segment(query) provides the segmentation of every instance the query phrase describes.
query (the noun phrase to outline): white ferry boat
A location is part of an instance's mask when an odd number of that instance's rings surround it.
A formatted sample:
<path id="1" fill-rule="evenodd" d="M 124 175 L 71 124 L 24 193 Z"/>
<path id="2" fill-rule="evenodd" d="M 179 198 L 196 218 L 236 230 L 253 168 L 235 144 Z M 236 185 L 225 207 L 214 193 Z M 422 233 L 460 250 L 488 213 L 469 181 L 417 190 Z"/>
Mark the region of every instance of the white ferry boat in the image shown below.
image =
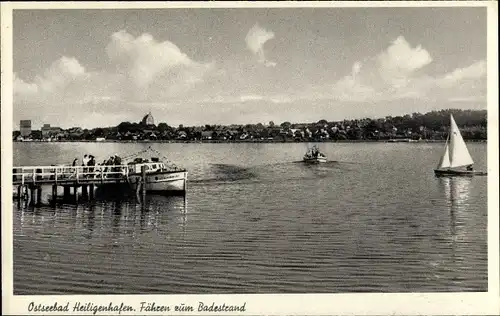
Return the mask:
<path id="1" fill-rule="evenodd" d="M 186 191 L 187 171 L 184 169 L 173 166 L 168 166 L 157 158 L 151 158 L 151 160 L 141 158 L 137 158 L 127 164 L 128 170 L 128 181 L 132 188 L 132 189 L 137 190 L 137 186 L 142 182 L 142 169 L 144 166 L 146 175 L 145 184 L 146 192 L 156 193 L 169 192 L 174 192 L 181 193 Z"/>

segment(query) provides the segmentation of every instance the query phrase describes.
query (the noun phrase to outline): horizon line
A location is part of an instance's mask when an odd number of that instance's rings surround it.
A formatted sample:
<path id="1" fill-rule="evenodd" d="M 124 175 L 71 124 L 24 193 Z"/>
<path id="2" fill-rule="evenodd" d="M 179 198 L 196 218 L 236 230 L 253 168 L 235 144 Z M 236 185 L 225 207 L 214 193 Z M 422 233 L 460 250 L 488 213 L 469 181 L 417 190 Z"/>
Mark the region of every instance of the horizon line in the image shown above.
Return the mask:
<path id="1" fill-rule="evenodd" d="M 373 120 L 384 119 L 388 117 L 403 117 L 407 115 L 419 114 L 424 115 L 435 112 L 453 112 L 451 111 L 465 112 L 469 111 L 476 112 L 488 112 L 488 109 L 475 109 L 471 108 L 467 109 L 448 108 L 446 109 L 433 110 L 425 112 L 420 112 L 416 111 L 409 113 L 398 115 L 388 115 L 375 117 L 371 117 L 345 118 L 337 120 L 319 119 L 318 121 L 302 122 L 296 122 L 284 121 L 276 123 L 272 119 L 267 123 L 258 122 L 254 123 L 249 122 L 240 124 L 234 123 L 230 123 L 222 124 L 218 123 L 208 124 L 208 123 L 197 125 L 187 125 L 182 123 L 177 125 L 183 125 L 184 128 L 189 127 L 201 127 L 209 125 L 225 127 L 234 125 L 238 126 L 253 125 L 261 124 L 268 127 L 270 122 L 273 122 L 275 126 L 279 126 L 283 123 L 287 122 L 293 125 L 296 124 L 313 124 L 323 120 L 327 121 L 327 123 L 370 119 Z M 79 126 L 63 127 L 49 124 L 44 122 L 40 128 L 31 130 L 40 130 L 46 124 L 48 124 L 52 128 L 60 128 L 64 130 L 75 128 L 79 128 L 83 130 L 91 130 L 99 128 L 105 129 L 108 128 L 114 128 L 123 123 L 140 124 L 141 119 L 134 121 L 123 121 L 113 126 L 100 126 L 88 128 L 88 127 Z M 158 123 L 153 125 L 157 127 L 159 123 L 164 123 L 171 127 L 175 127 L 174 125 L 170 125 L 166 122 L 158 121 Z M 17 129 L 12 129 L 12 132 L 20 131 L 20 123 Z M 22 121 L 31 121 L 31 119 L 20 119 L 19 123 Z M 145 113 L 147 116 L 151 111 Z"/>

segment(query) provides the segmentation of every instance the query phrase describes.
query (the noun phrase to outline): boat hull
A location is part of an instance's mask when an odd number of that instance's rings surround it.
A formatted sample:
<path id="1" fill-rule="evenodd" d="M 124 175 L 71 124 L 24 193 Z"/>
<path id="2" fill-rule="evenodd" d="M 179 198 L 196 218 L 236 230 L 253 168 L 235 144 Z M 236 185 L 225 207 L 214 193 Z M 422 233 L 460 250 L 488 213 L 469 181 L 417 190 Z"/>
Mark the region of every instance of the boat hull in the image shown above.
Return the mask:
<path id="1" fill-rule="evenodd" d="M 312 164 L 321 163 L 325 163 L 327 162 L 327 158 L 325 157 L 322 157 L 318 158 L 305 158 L 302 160 L 306 163 Z"/>
<path id="2" fill-rule="evenodd" d="M 435 171 L 434 169 L 435 176 L 442 177 L 460 177 L 483 176 L 487 175 L 487 173 L 482 171 L 473 171 L 461 170 L 441 169 L 436 169 Z"/>
<path id="3" fill-rule="evenodd" d="M 186 171 L 177 171 L 173 172 L 162 172 L 152 173 L 146 174 L 146 192 L 156 193 L 169 192 L 177 192 L 181 193 L 186 191 L 187 173 Z M 137 174 L 129 175 L 129 182 L 132 188 L 132 189 L 136 190 L 139 183 L 143 175 Z"/>

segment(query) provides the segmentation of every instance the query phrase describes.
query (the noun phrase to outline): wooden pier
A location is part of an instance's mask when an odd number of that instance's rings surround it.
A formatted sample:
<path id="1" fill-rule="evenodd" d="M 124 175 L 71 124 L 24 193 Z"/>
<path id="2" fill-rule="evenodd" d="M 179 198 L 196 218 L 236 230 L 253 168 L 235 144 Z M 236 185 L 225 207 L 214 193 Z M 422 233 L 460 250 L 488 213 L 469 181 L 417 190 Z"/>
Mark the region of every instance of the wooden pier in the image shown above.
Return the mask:
<path id="1" fill-rule="evenodd" d="M 129 168 L 125 165 L 102 165 L 97 166 L 25 166 L 13 168 L 13 187 L 17 189 L 16 197 L 20 200 L 27 198 L 32 205 L 38 205 L 42 202 L 43 189 L 46 197 L 47 190 L 51 189 L 48 194 L 52 197 L 52 201 L 56 201 L 58 196 L 58 188 L 63 187 L 63 198 L 72 198 L 76 203 L 80 195 L 85 199 L 93 199 L 95 190 L 99 185 L 110 184 L 123 184 L 128 183 Z"/>

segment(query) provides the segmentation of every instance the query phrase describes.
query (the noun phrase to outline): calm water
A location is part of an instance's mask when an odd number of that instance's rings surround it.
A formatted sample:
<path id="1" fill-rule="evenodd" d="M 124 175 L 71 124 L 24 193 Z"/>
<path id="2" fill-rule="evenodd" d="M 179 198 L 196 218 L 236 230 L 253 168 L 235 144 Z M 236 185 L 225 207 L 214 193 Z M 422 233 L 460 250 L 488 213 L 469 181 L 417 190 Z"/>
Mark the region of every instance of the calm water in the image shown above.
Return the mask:
<path id="1" fill-rule="evenodd" d="M 96 201 L 73 205 L 38 207 L 14 206 L 14 293 L 20 294 L 109 293 L 201 293 L 390 292 L 487 291 L 487 177 L 436 179 L 432 171 L 441 154 L 444 144 L 388 144 L 384 143 L 342 144 L 321 144 L 321 148 L 333 162 L 317 166 L 309 166 L 298 163 L 307 148 L 306 143 L 289 144 L 153 144 L 154 148 L 189 170 L 189 180 L 187 198 L 150 196 L 141 204 L 133 200 L 119 201 Z M 88 143 L 14 143 L 14 165 L 68 163 L 86 153 L 94 154 L 99 162 L 114 153 L 124 156 L 145 149 L 148 144 Z M 468 144 L 478 169 L 486 170 L 486 144 Z"/>

